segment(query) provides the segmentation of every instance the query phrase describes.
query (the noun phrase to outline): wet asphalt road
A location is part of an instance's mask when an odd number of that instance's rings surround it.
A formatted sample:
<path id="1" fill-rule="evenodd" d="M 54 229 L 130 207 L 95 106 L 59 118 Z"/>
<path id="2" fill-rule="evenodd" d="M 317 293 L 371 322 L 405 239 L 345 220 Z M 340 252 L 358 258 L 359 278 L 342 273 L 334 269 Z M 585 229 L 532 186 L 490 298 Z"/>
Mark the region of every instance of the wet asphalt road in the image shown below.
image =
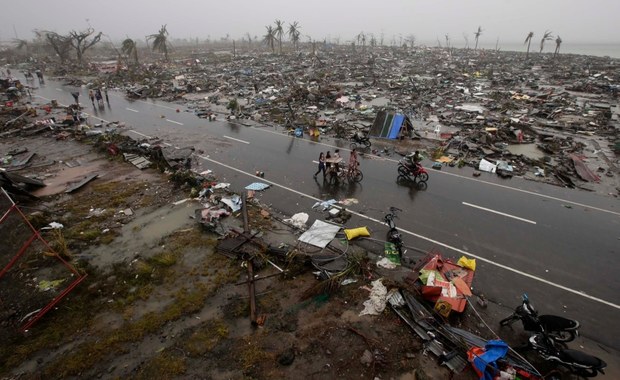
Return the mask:
<path id="1" fill-rule="evenodd" d="M 94 124 L 101 120 L 126 122 L 126 133 L 134 138 L 157 137 L 176 147 L 192 146 L 201 151 L 195 162 L 200 170 L 211 169 L 223 181 L 232 183 L 232 190 L 240 191 L 248 184 L 255 181 L 270 183 L 273 187 L 260 194 L 260 200 L 289 215 L 299 212 L 310 213 L 310 222 L 323 216 L 310 210 L 317 200 L 356 198 L 360 202 L 349 207 L 356 214 L 348 226 L 369 226 L 375 238 L 384 239 L 387 228 L 379 222 L 391 205 L 403 209 L 396 224 L 403 232 L 406 245 L 426 250 L 437 248 L 446 256 L 457 258 L 463 254 L 479 258 L 473 292 L 482 292 L 489 298 L 512 307 L 519 304 L 520 293 L 527 292 L 540 312 L 576 318 L 582 323 L 582 334 L 620 350 L 620 281 L 617 273 L 620 242 L 620 204 L 618 199 L 585 192 L 549 186 L 517 178 L 502 180 L 494 175 L 484 173 L 478 178 L 473 178 L 470 170 L 445 167 L 440 171 L 429 169 L 430 177 L 427 190 L 418 190 L 395 183 L 398 155 L 360 158 L 364 179 L 360 184 L 333 186 L 312 178 L 319 152 L 341 147 L 342 157 L 348 158 L 348 143 L 323 137 L 319 142 L 287 135 L 282 127 L 248 127 L 223 121 L 210 122 L 197 117 L 183 105 L 147 100 L 127 101 L 121 93 L 110 91 L 110 103 L 102 111 L 92 107 L 83 88 L 80 101 Z M 46 85 L 35 91 L 35 95 L 69 104 L 74 89 L 48 79 Z M 253 176 L 257 169 L 266 173 L 264 180 Z M 381 143 L 373 140 L 375 148 Z"/>

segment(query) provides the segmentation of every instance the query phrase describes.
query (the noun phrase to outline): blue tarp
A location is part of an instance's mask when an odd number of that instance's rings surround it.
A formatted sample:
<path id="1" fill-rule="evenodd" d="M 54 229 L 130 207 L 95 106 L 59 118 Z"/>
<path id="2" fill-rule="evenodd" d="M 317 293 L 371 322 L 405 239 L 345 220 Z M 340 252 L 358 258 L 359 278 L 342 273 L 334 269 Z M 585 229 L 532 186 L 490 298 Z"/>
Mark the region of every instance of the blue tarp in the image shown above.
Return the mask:
<path id="1" fill-rule="evenodd" d="M 402 125 L 404 121 L 404 115 L 400 114 L 395 114 L 391 124 L 390 129 L 388 136 L 389 139 L 394 139 L 398 138 L 401 128 Z"/>
<path id="2" fill-rule="evenodd" d="M 477 372 L 484 374 L 479 379 L 489 380 L 493 380 L 498 373 L 496 361 L 506 356 L 508 350 L 508 346 L 503 340 L 489 340 L 486 344 L 484 353 L 474 358 L 473 365 L 478 371 Z"/>
<path id="3" fill-rule="evenodd" d="M 389 112 L 383 110 L 378 112 L 374 122 L 369 131 L 369 136 L 382 138 L 395 139 L 399 138 L 401 136 L 403 129 L 407 131 L 412 129 L 411 123 L 404 114 Z"/>

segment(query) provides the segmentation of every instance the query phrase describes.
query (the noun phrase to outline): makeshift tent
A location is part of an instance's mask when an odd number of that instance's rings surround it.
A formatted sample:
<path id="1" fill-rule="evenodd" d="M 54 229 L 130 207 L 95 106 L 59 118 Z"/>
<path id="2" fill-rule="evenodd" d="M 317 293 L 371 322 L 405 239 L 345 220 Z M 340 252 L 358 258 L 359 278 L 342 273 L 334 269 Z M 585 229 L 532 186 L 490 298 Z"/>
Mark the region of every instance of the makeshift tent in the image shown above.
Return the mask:
<path id="1" fill-rule="evenodd" d="M 399 113 L 389 112 L 384 110 L 378 112 L 369 133 L 370 136 L 375 137 L 393 139 L 397 139 L 413 130 L 413 126 L 411 120 L 405 115 Z"/>

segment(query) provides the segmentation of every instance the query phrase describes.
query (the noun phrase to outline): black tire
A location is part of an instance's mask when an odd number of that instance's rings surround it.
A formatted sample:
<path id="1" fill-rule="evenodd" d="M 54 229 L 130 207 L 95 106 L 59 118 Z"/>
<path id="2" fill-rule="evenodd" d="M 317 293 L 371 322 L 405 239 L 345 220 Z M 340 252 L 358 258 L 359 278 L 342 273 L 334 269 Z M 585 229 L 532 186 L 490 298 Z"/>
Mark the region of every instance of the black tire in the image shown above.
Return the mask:
<path id="1" fill-rule="evenodd" d="M 363 173 L 359 170 L 355 170 L 355 172 L 352 178 L 354 182 L 358 183 L 362 181 L 363 179 Z"/>
<path id="2" fill-rule="evenodd" d="M 350 145 L 350 149 L 353 150 L 353 149 L 357 149 L 357 144 L 356 142 L 352 142 Z"/>
<path id="3" fill-rule="evenodd" d="M 576 337 L 576 333 L 572 330 L 565 331 L 567 330 L 564 331 L 553 331 L 549 332 L 549 335 L 557 342 L 569 342 L 573 341 Z"/>
<path id="4" fill-rule="evenodd" d="M 428 173 L 420 173 L 418 176 L 419 181 L 422 182 L 427 182 L 429 178 L 429 177 Z"/>
<path id="5" fill-rule="evenodd" d="M 417 190 L 425 190 L 429 187 L 428 186 L 427 182 L 418 182 L 416 186 Z"/>
<path id="6" fill-rule="evenodd" d="M 512 325 L 515 321 L 519 320 L 518 316 L 512 315 L 500 321 L 500 326 L 508 326 Z"/>
<path id="7" fill-rule="evenodd" d="M 403 166 L 399 165 L 398 168 L 398 174 L 400 175 L 407 176 L 409 171 L 408 170 L 408 169 Z"/>
<path id="8" fill-rule="evenodd" d="M 595 369 L 579 369 L 573 372 L 579 376 L 586 378 L 596 377 L 598 373 L 599 372 Z"/>
<path id="9" fill-rule="evenodd" d="M 367 140 L 364 140 L 363 143 L 365 147 L 365 148 L 369 148 L 371 146 L 371 142 L 368 138 Z"/>
<path id="10" fill-rule="evenodd" d="M 409 181 L 408 177 L 404 175 L 399 175 L 396 180 L 397 183 L 399 184 L 403 184 Z"/>

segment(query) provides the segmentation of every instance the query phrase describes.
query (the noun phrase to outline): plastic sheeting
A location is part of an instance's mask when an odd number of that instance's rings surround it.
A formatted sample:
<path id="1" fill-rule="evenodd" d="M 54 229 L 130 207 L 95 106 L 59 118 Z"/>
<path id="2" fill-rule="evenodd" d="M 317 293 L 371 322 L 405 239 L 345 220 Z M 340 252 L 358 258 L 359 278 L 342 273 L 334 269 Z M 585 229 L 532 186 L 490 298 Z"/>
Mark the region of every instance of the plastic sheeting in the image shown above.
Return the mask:
<path id="1" fill-rule="evenodd" d="M 342 227 L 335 225 L 318 220 L 315 220 L 312 226 L 298 238 L 299 241 L 315 246 L 322 248 L 325 248 L 335 237 L 338 232 Z"/>
<path id="2" fill-rule="evenodd" d="M 478 169 L 481 171 L 489 172 L 491 173 L 495 173 L 497 168 L 498 167 L 494 164 L 484 159 L 481 159 Z"/>
<path id="3" fill-rule="evenodd" d="M 270 185 L 263 183 L 259 182 L 255 182 L 245 187 L 245 189 L 250 190 L 259 191 L 267 189 Z"/>

